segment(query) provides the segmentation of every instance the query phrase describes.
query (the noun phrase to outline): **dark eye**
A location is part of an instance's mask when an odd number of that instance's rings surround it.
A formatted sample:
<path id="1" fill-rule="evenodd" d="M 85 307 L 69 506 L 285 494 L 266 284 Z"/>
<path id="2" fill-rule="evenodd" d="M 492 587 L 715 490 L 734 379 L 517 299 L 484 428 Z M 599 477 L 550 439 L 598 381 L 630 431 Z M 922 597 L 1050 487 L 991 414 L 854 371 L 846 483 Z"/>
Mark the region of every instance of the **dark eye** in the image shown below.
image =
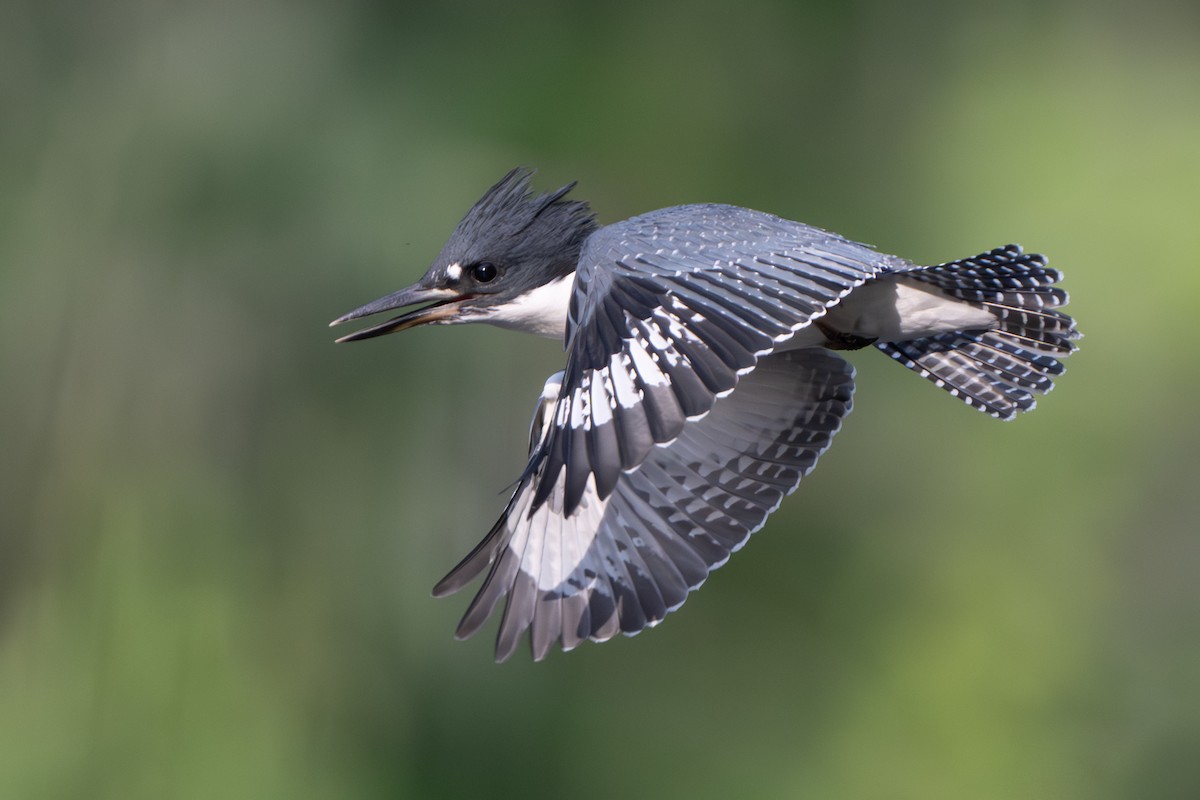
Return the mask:
<path id="1" fill-rule="evenodd" d="M 472 276 L 477 282 L 486 283 L 493 281 L 498 275 L 498 271 L 496 266 L 490 262 L 480 262 L 472 267 Z"/>

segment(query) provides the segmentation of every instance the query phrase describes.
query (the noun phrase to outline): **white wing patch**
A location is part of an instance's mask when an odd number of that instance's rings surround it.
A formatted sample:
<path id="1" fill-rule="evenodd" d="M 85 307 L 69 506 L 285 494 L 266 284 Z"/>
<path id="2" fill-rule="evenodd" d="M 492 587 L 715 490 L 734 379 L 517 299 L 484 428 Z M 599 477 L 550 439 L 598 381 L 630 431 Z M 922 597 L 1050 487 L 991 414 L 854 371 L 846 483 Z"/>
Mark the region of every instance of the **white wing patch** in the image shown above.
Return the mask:
<path id="1" fill-rule="evenodd" d="M 613 395 L 622 408 L 629 409 L 637 406 L 641 399 L 641 394 L 634 383 L 630 373 L 632 366 L 632 357 L 628 354 L 623 352 L 613 353 L 605 371 L 608 379 L 613 385 Z"/>
<path id="2" fill-rule="evenodd" d="M 525 630 L 530 630 L 534 659 L 543 658 L 556 643 L 568 651 L 585 639 L 602 641 L 620 632 L 630 635 L 657 624 L 748 540 L 815 464 L 850 411 L 854 372 L 842 358 L 820 349 L 770 355 L 706 416 L 684 426 L 678 438 L 653 448 L 637 467 L 621 473 L 611 494 L 602 498 L 590 474 L 578 504 L 565 514 L 566 471 L 560 471 L 545 501 L 533 508 L 540 456 L 554 428 L 552 408 L 559 391 L 559 375 L 547 382 L 534 419 L 539 434 L 530 467 L 491 536 L 434 590 L 441 595 L 459 588 L 490 564 L 489 574 L 459 628 L 460 637 L 474 634 L 507 595 L 497 641 L 497 659 L 511 656 Z M 595 398 L 595 389 L 579 391 L 580 402 L 558 403 L 558 413 L 582 413 Z M 611 365 L 600 371 L 620 375 Z"/>
<path id="3" fill-rule="evenodd" d="M 577 569 L 594 537 L 608 502 L 597 497 L 594 481 L 590 482 L 582 501 L 569 517 L 563 517 L 564 477 L 560 475 L 557 486 L 545 503 L 530 514 L 533 495 L 531 491 L 518 492 L 508 517 L 516 525 L 508 548 L 524 554 L 520 563 L 520 570 L 535 580 L 538 589 L 544 591 L 553 590 L 564 582 Z M 531 440 L 536 444 L 549 436 L 553 416 L 550 412 L 558 398 L 561 388 L 562 372 L 551 376 L 545 383 L 531 428 L 538 428 L 536 440 L 531 429 Z M 587 413 L 587 394 L 577 389 L 578 402 L 571 402 L 572 416 Z"/>
<path id="4" fill-rule="evenodd" d="M 638 329 L 629 342 L 629 354 L 634 368 L 645 384 L 656 386 L 670 386 L 670 379 L 658 366 L 653 344 L 649 342 Z"/>

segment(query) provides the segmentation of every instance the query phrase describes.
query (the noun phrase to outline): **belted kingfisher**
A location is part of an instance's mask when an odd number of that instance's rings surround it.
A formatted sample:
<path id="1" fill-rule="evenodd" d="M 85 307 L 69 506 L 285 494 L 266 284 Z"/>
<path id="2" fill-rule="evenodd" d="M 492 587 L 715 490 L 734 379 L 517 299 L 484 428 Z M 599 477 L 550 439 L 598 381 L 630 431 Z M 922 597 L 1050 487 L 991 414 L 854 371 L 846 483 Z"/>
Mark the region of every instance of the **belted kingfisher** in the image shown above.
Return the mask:
<path id="1" fill-rule="evenodd" d="M 459 639 L 474 635 L 507 596 L 496 644 L 496 660 L 508 659 L 527 629 L 535 661 L 557 644 L 568 651 L 587 639 L 605 641 L 619 632 L 631 635 L 658 623 L 747 541 L 814 467 L 851 410 L 854 370 L 836 351 L 872 346 L 975 408 L 1006 421 L 1035 406 L 1035 393 L 1048 392 L 1079 337 L 1073 319 L 1057 309 L 1068 301 L 1045 257 L 1009 245 L 958 261 L 923 267 L 814 227 L 736 206 L 705 204 L 665 208 L 600 228 L 587 203 L 566 198 L 574 183 L 543 195 L 530 192 L 531 171 L 515 168 L 489 189 L 460 222 L 426 274 L 416 284 L 349 312 L 331 325 L 417 304 L 427 304 L 337 340 L 356 341 L 425 324 L 487 323 L 564 340 L 566 367 L 545 382 L 531 425 L 529 460 L 501 517 L 478 546 L 433 589 L 440 598 L 487 574 L 456 631 Z"/>

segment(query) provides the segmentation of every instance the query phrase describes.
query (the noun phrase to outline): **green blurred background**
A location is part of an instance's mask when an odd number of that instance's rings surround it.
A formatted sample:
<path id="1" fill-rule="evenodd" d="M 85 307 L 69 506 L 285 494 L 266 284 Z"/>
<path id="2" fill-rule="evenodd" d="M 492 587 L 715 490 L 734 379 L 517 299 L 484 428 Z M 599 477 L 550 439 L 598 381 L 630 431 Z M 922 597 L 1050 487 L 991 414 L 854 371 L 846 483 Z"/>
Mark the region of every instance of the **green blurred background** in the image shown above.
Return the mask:
<path id="1" fill-rule="evenodd" d="M 1194 323 L 1200 286 L 1200 14 L 1194 5 L 1147 2 L 928 2 L 552 3 L 86 2 L 6 0 L 0 14 L 0 798 L 452 798 L 457 797 L 1200 798 L 1200 432 Z M 515 164 L 538 166 L 540 189 L 575 180 L 606 222 L 682 201 L 734 202 L 820 225 L 921 262 L 945 261 L 1016 240 L 1062 267 L 1085 338 L 1058 390 L 1018 423 L 996 424 L 871 352 L 860 353 L 857 409 L 820 468 L 748 546 L 659 630 L 549 659 L 492 664 L 489 636 L 458 644 L 450 635 L 468 597 L 434 602 L 428 590 L 489 527 L 521 465 L 528 414 L 543 378 L 562 363 L 558 345 L 488 328 L 428 329 L 357 345 L 334 346 L 327 320 L 414 280 L 477 195 Z"/>

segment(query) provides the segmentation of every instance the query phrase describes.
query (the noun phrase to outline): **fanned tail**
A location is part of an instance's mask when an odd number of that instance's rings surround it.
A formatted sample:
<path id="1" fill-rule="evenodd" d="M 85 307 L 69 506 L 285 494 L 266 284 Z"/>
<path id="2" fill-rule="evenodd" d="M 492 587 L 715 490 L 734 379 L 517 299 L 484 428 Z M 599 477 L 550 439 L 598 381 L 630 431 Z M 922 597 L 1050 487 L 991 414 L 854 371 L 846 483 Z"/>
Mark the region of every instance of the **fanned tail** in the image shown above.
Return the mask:
<path id="1" fill-rule="evenodd" d="M 929 267 L 918 267 L 906 273 L 906 277 L 932 284 L 947 295 L 988 311 L 997 319 L 994 329 L 952 332 L 914 340 L 876 344 L 880 350 L 973 407 L 1006 421 L 1036 406 L 1036 394 L 1050 392 L 1054 378 L 1065 372 L 1061 360 L 1078 348 L 1074 342 L 1081 337 L 1071 316 L 1057 310 L 1068 303 L 1068 293 L 1054 285 L 1062 279 L 1061 273 L 1047 267 L 1044 255 L 1023 253 L 1019 245 L 1009 245 L 966 259 Z"/>

